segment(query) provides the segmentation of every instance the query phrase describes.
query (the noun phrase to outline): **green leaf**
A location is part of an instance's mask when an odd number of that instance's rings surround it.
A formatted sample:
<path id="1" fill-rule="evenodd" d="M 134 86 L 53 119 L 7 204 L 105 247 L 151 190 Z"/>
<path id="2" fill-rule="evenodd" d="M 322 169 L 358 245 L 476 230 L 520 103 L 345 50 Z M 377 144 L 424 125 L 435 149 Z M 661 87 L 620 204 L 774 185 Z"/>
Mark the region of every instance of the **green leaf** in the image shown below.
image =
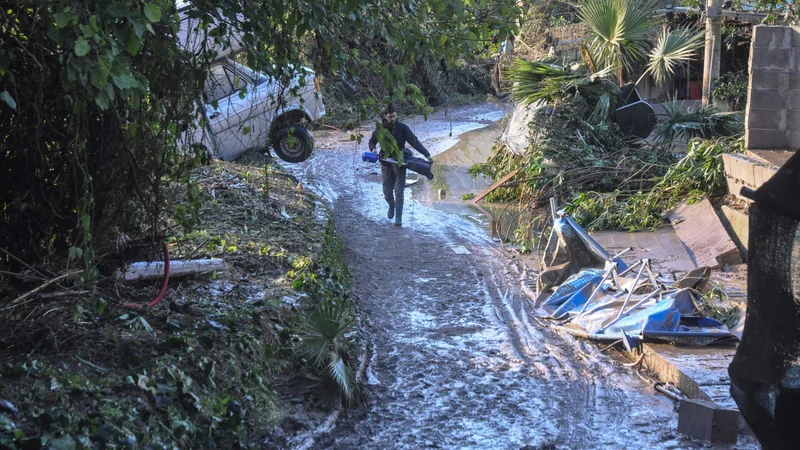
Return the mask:
<path id="1" fill-rule="evenodd" d="M 147 18 L 152 22 L 160 22 L 162 15 L 161 8 L 157 5 L 150 3 L 144 5 L 144 12 Z"/>
<path id="2" fill-rule="evenodd" d="M 96 32 L 100 30 L 97 20 L 97 16 L 95 15 L 91 15 L 89 19 L 89 26 Z"/>
<path id="3" fill-rule="evenodd" d="M 98 316 L 103 314 L 103 313 L 106 308 L 108 303 L 105 299 L 101 297 L 98 301 L 95 308 L 95 311 Z"/>
<path id="4" fill-rule="evenodd" d="M 122 3 L 113 3 L 107 7 L 108 13 L 113 17 L 119 18 L 128 16 L 129 11 L 126 5 Z"/>
<path id="5" fill-rule="evenodd" d="M 247 126 L 244 126 L 242 130 L 242 134 L 246 136 L 247 135 L 251 132 L 251 127 Z"/>
<path id="6" fill-rule="evenodd" d="M 130 54 L 134 56 L 138 54 L 142 44 L 141 38 L 135 34 L 130 34 L 127 44 L 126 49 Z"/>
<path id="7" fill-rule="evenodd" d="M 69 13 L 69 9 L 65 9 L 55 14 L 56 27 L 62 28 L 65 27 L 68 23 L 71 17 Z"/>
<path id="8" fill-rule="evenodd" d="M 90 52 L 91 48 L 88 42 L 85 38 L 81 37 L 76 41 L 75 48 L 75 54 L 80 57 L 86 56 Z"/>
<path id="9" fill-rule="evenodd" d="M 9 91 L 4 90 L 3 92 L 0 92 L 0 99 L 4 101 L 11 109 L 15 110 L 17 109 L 17 105 L 14 99 L 8 92 Z"/>
<path id="10" fill-rule="evenodd" d="M 95 103 L 103 110 L 107 110 L 110 104 L 110 99 L 108 95 L 105 91 L 99 91 L 95 98 Z"/>
<path id="11" fill-rule="evenodd" d="M 108 81 L 108 74 L 109 76 L 108 70 L 101 66 L 99 66 L 92 72 L 91 79 L 92 85 L 99 89 L 105 87 Z"/>
<path id="12" fill-rule="evenodd" d="M 118 88 L 123 89 L 129 89 L 134 87 L 138 87 L 139 85 L 138 81 L 130 74 L 124 74 L 119 76 L 113 76 L 114 83 Z"/>
<path id="13" fill-rule="evenodd" d="M 72 450 L 76 448 L 76 441 L 69 435 L 65 435 L 55 439 L 49 440 L 47 448 L 50 450 Z"/>
<path id="14" fill-rule="evenodd" d="M 83 255 L 83 251 L 82 249 L 78 247 L 72 246 L 69 250 L 69 254 L 68 256 L 70 261 L 74 261 L 81 257 Z"/>

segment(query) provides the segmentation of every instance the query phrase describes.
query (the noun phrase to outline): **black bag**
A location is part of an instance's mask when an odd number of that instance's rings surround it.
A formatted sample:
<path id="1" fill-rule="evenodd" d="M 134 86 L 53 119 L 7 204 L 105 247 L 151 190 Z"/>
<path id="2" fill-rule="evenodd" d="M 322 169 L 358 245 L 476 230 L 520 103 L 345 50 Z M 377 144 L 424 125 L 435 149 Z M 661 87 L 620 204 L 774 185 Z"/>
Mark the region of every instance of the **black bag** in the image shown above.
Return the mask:
<path id="1" fill-rule="evenodd" d="M 422 158 L 412 156 L 412 152 L 404 147 L 403 151 L 405 164 L 402 166 L 408 169 L 426 177 L 431 181 L 434 177 L 432 170 L 432 163 Z"/>

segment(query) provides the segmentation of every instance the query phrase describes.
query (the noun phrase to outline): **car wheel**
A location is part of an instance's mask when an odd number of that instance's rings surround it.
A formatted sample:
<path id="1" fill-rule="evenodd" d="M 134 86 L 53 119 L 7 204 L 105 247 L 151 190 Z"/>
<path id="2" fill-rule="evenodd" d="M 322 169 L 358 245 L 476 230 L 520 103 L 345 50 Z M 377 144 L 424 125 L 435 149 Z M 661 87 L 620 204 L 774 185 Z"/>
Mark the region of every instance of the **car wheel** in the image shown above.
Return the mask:
<path id="1" fill-rule="evenodd" d="M 294 124 L 281 129 L 276 133 L 273 140 L 272 147 L 278 157 L 287 162 L 301 162 L 307 159 L 312 153 L 314 142 L 311 133 L 303 126 L 298 124 Z"/>

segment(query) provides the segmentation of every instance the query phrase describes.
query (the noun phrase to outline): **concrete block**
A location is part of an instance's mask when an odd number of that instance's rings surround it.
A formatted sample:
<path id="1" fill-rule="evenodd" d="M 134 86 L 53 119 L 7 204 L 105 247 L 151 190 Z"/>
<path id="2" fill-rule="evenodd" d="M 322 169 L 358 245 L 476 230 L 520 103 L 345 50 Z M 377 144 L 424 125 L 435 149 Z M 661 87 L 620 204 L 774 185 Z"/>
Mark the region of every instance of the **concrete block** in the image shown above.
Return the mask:
<path id="1" fill-rule="evenodd" d="M 800 110 L 786 110 L 786 130 L 800 130 Z"/>
<path id="2" fill-rule="evenodd" d="M 782 92 L 778 89 L 760 89 L 754 88 L 749 91 L 750 98 L 748 104 L 750 108 L 761 109 L 786 109 L 789 105 L 789 99 L 787 95 L 787 91 Z M 756 82 L 754 79 L 753 83 L 754 87 Z"/>
<path id="3" fill-rule="evenodd" d="M 781 130 L 786 128 L 785 117 L 785 110 L 775 109 L 759 109 L 751 108 L 747 114 L 747 126 L 752 128 L 761 129 L 772 129 Z"/>
<path id="4" fill-rule="evenodd" d="M 786 135 L 785 131 L 777 130 L 755 129 L 747 128 L 745 132 L 745 146 L 749 149 L 786 149 Z"/>
<path id="5" fill-rule="evenodd" d="M 800 48 L 800 27 L 795 26 L 790 28 L 793 30 L 791 31 L 792 37 L 792 46 L 798 48 Z"/>
<path id="6" fill-rule="evenodd" d="M 748 88 L 763 89 L 777 89 L 782 90 L 791 88 L 791 82 L 793 78 L 797 76 L 796 71 L 784 68 L 780 69 L 770 68 L 756 68 L 751 73 L 751 82 Z"/>
<path id="7" fill-rule="evenodd" d="M 738 437 L 739 425 L 739 411 L 721 408 L 713 402 L 698 400 L 685 399 L 680 402 L 679 413 L 678 432 L 685 434 L 696 439 L 718 443 L 735 443 Z"/>
<path id="8" fill-rule="evenodd" d="M 746 251 L 749 240 L 749 216 L 743 212 L 736 210 L 724 204 L 721 208 L 723 223 L 728 230 L 731 237 L 740 249 Z"/>
<path id="9" fill-rule="evenodd" d="M 800 150 L 800 131 L 796 130 L 787 132 L 786 143 L 786 148 L 790 150 Z"/>
<path id="10" fill-rule="evenodd" d="M 793 68 L 793 59 L 794 49 L 786 48 L 776 48 L 767 50 L 763 49 L 754 50 L 752 57 L 752 67 L 759 69 L 766 68 Z"/>
<path id="11" fill-rule="evenodd" d="M 749 150 L 745 152 L 746 156 L 763 165 L 771 167 L 771 171 L 774 173 L 788 161 L 795 153 L 794 151 L 780 150 Z"/>
<path id="12" fill-rule="evenodd" d="M 753 47 L 778 48 L 788 48 L 792 46 L 792 31 L 790 28 L 782 26 L 775 26 L 759 25 L 753 28 Z"/>
<path id="13" fill-rule="evenodd" d="M 719 218 L 708 200 L 704 200 L 690 205 L 684 202 L 667 216 L 681 241 L 683 242 L 697 266 L 714 268 L 730 264 L 739 264 L 741 260 L 738 249 L 735 244 L 729 237 Z"/>
<path id="14" fill-rule="evenodd" d="M 738 155 L 733 155 L 732 162 L 733 160 L 733 171 L 731 175 L 746 186 L 753 186 L 755 182 L 754 165 L 752 162 Z"/>
<path id="15" fill-rule="evenodd" d="M 785 95 L 792 100 L 788 103 L 789 107 L 788 108 L 796 111 L 800 111 L 800 89 L 793 89 L 788 91 Z"/>

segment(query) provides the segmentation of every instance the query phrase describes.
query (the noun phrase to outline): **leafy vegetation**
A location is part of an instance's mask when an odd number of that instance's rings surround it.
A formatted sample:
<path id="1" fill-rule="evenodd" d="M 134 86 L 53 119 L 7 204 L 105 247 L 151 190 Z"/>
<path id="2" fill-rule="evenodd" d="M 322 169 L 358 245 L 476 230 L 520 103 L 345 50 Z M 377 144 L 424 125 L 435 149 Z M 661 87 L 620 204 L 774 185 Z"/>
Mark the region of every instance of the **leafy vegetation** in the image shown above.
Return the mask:
<path id="1" fill-rule="evenodd" d="M 695 138 L 703 138 L 708 139 L 718 136 L 730 136 L 744 133 L 742 113 L 718 112 L 713 106 L 687 106 L 676 101 L 672 101 L 663 104 L 666 114 L 655 130 L 655 140 L 663 142 L 683 141 L 685 142 Z"/>
<path id="2" fill-rule="evenodd" d="M 696 138 L 690 142 L 688 154 L 670 166 L 664 175 L 651 179 L 647 189 L 631 192 L 617 189 L 610 192 L 583 192 L 574 196 L 567 207 L 567 211 L 590 230 L 615 229 L 633 231 L 655 227 L 663 223 L 663 213 L 675 207 L 682 201 L 687 200 L 693 202 L 706 197 L 722 195 L 726 186 L 721 154 L 725 153 L 742 152 L 744 148 L 743 139 L 740 137 L 705 139 Z"/>
<path id="3" fill-rule="evenodd" d="M 748 75 L 742 71 L 735 73 L 728 73 L 715 80 L 713 89 L 711 95 L 715 102 L 718 101 L 726 102 L 733 111 L 740 111 L 744 110 L 747 101 L 748 83 Z"/>
<path id="4" fill-rule="evenodd" d="M 0 320 L 11 325 L 0 331 L 0 401 L 13 405 L 13 412 L 0 404 L 0 448 L 145 448 L 149 447 L 208 448 L 259 447 L 266 437 L 276 447 L 286 447 L 285 437 L 271 432 L 288 415 L 289 400 L 320 399 L 343 396 L 340 385 L 316 385 L 317 366 L 308 356 L 303 343 L 307 328 L 305 318 L 334 302 L 345 321 L 335 339 L 337 373 L 352 373 L 355 357 L 363 352 L 350 298 L 351 281 L 334 228 L 318 220 L 314 196 L 296 189 L 297 181 L 273 167 L 268 171 L 269 183 L 264 182 L 263 158 L 251 166 L 218 162 L 191 172 L 203 202 L 198 214 L 203 226 L 189 233 L 177 233 L 168 240 L 174 258 L 206 257 L 223 258 L 230 267 L 226 271 L 174 280 L 167 301 L 154 308 L 124 308 L 120 301 L 140 303 L 150 300 L 155 290 L 151 282 L 121 283 L 103 279 L 92 292 L 69 289 L 62 296 L 21 303 L 10 309 L 0 309 Z M 349 377 L 348 391 L 358 393 L 358 385 Z M 185 190 L 177 195 L 183 205 L 189 198 Z"/>
<path id="5" fill-rule="evenodd" d="M 672 76 L 678 63 L 693 59 L 704 42 L 702 30 L 687 28 L 659 29 L 653 12 L 657 3 L 628 0 L 582 0 L 579 18 L 590 31 L 592 42 L 582 48 L 581 62 L 567 65 L 551 59 L 535 61 L 517 60 L 509 71 L 508 80 L 513 83 L 512 93 L 518 103 L 534 106 L 535 112 L 530 120 L 529 148 L 519 157 L 498 146 L 487 164 L 473 167 L 471 174 L 483 174 L 498 178 L 518 169 L 517 179 L 490 194 L 489 200 L 518 200 L 532 210 L 542 206 L 542 202 L 553 196 L 566 200 L 568 211 L 587 228 L 637 230 L 661 225 L 662 213 L 683 200 L 718 194 L 724 185 L 720 153 L 741 149 L 741 115 L 734 113 L 721 113 L 710 107 L 688 108 L 676 102 L 665 104 L 667 112 L 657 127 L 653 144 L 623 134 L 614 122 L 614 112 L 633 83 L 623 85 L 627 78 L 641 73 L 640 77 L 651 76 L 656 83 L 664 83 Z M 678 160 L 672 151 L 673 141 L 690 141 L 688 155 Z M 516 233 L 526 239 L 536 234 L 527 229 Z M 531 242 L 522 242 L 529 249 Z"/>
<path id="6" fill-rule="evenodd" d="M 169 0 L 103 2 L 95 0 L 69 0 L 44 4 L 34 0 L 23 0 L 8 6 L 0 17 L 0 106 L 6 119 L 0 125 L 2 144 L 0 168 L 5 180 L 1 199 L 3 215 L 0 245 L 25 262 L 34 262 L 49 254 L 71 256 L 72 263 L 85 267 L 88 278 L 96 276 L 97 250 L 123 239 L 146 238 L 156 242 L 167 234 L 165 213 L 176 185 L 184 185 L 193 193 L 190 171 L 207 161 L 206 151 L 182 131 L 206 123 L 202 101 L 208 74 L 205 68 L 235 41 L 243 46 L 236 59 L 279 79 L 290 79 L 299 63 L 306 63 L 323 73 L 350 81 L 377 76 L 389 98 L 423 110 L 426 96 L 406 77 L 419 60 L 433 61 L 446 68 L 503 39 L 516 28 L 517 4 L 511 0 L 487 2 L 437 0 L 392 2 L 377 0 L 346 0 L 295 2 L 275 0 L 244 4 L 236 0 L 194 0 L 185 14 L 195 22 L 201 39 L 213 44 L 191 51 L 178 45 L 181 20 L 177 3 Z M 199 202 L 197 197 L 177 211 L 180 226 L 195 226 Z M 366 95 L 358 108 L 362 119 L 380 109 L 383 97 Z"/>

